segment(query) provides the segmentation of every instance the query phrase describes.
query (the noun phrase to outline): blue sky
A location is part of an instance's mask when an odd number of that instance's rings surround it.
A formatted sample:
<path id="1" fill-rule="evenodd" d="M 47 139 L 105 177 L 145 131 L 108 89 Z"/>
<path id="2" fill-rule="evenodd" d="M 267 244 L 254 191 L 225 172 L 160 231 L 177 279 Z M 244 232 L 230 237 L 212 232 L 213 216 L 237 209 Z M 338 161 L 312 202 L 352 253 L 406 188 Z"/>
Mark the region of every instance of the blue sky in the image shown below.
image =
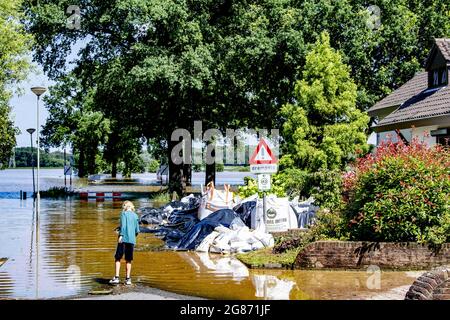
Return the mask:
<path id="1" fill-rule="evenodd" d="M 30 137 L 26 129 L 31 128 L 36 128 L 37 122 L 37 117 L 36 96 L 31 92 L 30 88 L 34 86 L 43 86 L 48 87 L 53 83 L 43 73 L 41 68 L 37 67 L 36 72 L 30 73 L 27 79 L 19 84 L 19 88 L 21 88 L 22 93 L 21 95 L 15 94 L 13 98 L 11 99 L 10 104 L 12 108 L 12 118 L 15 122 L 15 126 L 19 128 L 21 132 L 20 134 L 16 136 L 17 140 L 17 146 L 19 147 L 30 146 Z M 42 126 L 45 122 L 48 116 L 48 113 L 42 101 L 40 103 L 40 125 Z"/>

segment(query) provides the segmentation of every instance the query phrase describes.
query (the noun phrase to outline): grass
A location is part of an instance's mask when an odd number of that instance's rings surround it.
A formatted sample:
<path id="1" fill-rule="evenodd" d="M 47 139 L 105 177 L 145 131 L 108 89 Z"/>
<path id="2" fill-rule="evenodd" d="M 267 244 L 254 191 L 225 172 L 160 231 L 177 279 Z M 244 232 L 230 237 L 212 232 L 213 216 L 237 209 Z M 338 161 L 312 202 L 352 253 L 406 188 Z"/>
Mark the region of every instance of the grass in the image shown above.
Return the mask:
<path id="1" fill-rule="evenodd" d="M 73 192 L 69 191 L 67 191 L 65 187 L 53 187 L 46 190 L 40 191 L 40 194 L 42 198 L 59 198 L 69 196 L 74 194 Z"/>
<path id="2" fill-rule="evenodd" d="M 296 248 L 287 250 L 283 253 L 273 253 L 271 248 L 265 248 L 263 249 L 247 253 L 238 254 L 236 257 L 242 262 L 246 265 L 251 268 L 263 268 L 268 266 L 266 265 L 280 265 L 286 268 L 291 268 L 301 248 Z"/>
<path id="3" fill-rule="evenodd" d="M 152 194 L 151 200 L 158 203 L 167 203 L 171 201 L 171 197 L 169 193 L 165 192 L 161 192 L 163 193 L 157 193 L 153 195 Z"/>

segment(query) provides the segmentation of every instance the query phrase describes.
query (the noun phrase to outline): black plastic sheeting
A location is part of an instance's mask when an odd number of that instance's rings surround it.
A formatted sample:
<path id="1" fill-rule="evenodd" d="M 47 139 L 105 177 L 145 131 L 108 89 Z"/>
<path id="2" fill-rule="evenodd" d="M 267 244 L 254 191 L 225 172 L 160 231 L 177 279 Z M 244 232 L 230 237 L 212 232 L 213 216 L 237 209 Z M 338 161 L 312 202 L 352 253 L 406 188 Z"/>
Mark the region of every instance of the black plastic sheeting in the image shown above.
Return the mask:
<path id="1" fill-rule="evenodd" d="M 140 218 L 140 223 L 144 225 L 153 224 L 161 224 L 163 221 L 168 219 L 171 214 L 175 211 L 182 211 L 189 212 L 191 211 L 196 213 L 200 205 L 200 199 L 195 197 L 191 198 L 190 197 L 188 202 L 172 201 L 164 206 L 157 208 L 143 208 L 142 211 L 143 212 Z M 169 205 L 172 209 L 172 212 L 169 211 Z"/>
<path id="2" fill-rule="evenodd" d="M 220 225 L 227 227 L 229 227 L 234 224 L 236 224 L 240 226 L 244 226 L 244 224 L 238 215 L 233 210 L 229 209 L 222 209 L 212 213 L 207 217 L 202 220 L 196 224 L 176 243 L 172 243 L 172 248 L 179 250 L 194 250 L 204 239 L 207 236 L 217 227 Z"/>
<path id="3" fill-rule="evenodd" d="M 221 225 L 227 227 L 234 225 L 242 227 L 246 225 L 250 228 L 251 222 L 251 213 L 256 205 L 256 201 L 249 201 L 236 206 L 233 210 L 229 209 L 224 209 L 213 212 L 207 217 L 200 221 L 198 218 L 198 210 L 200 206 L 200 198 L 190 198 L 188 203 L 177 201 L 173 201 L 166 205 L 158 209 L 152 208 L 144 208 L 140 221 L 142 225 L 155 224 L 159 224 L 159 228 L 153 229 L 149 229 L 145 227 L 141 227 L 141 231 L 154 233 L 165 241 L 167 247 L 176 250 L 194 250 L 217 226 Z M 170 214 L 167 209 L 169 205 L 175 209 Z M 166 223 L 162 224 L 165 219 Z"/>
<path id="4" fill-rule="evenodd" d="M 232 209 L 236 212 L 247 227 L 251 228 L 251 212 L 255 209 L 256 205 L 256 201 L 247 201 L 236 206 Z"/>

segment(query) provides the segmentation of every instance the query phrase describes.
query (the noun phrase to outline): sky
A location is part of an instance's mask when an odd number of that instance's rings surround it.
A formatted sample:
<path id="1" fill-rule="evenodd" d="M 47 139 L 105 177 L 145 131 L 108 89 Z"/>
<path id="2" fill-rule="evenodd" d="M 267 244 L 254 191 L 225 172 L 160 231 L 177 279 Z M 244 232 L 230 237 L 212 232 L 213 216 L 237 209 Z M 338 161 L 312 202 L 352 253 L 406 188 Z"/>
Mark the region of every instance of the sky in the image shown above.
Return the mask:
<path id="1" fill-rule="evenodd" d="M 23 147 L 30 146 L 30 136 L 26 129 L 31 128 L 36 128 L 37 124 L 37 98 L 35 94 L 31 92 L 31 87 L 36 86 L 42 86 L 47 87 L 53 84 L 44 74 L 41 68 L 39 66 L 36 71 L 37 72 L 30 73 L 27 79 L 21 82 L 18 87 L 21 89 L 22 93 L 20 95 L 16 93 L 13 97 L 10 102 L 12 109 L 12 118 L 15 122 L 15 126 L 22 132 L 16 136 L 18 147 Z M 40 104 L 40 126 L 44 125 L 48 116 L 48 112 L 41 99 Z M 37 134 L 33 134 L 34 139 Z"/>

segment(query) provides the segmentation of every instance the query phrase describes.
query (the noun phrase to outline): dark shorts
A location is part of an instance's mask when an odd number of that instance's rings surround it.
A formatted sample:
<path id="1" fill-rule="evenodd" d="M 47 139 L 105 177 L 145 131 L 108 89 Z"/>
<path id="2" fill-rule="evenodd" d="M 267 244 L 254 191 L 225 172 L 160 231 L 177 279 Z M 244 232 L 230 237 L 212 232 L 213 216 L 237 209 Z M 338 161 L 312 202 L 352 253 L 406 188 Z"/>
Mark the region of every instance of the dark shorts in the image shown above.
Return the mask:
<path id="1" fill-rule="evenodd" d="M 125 260 L 128 261 L 132 261 L 133 259 L 134 244 L 130 243 L 118 243 L 115 255 L 115 259 L 117 260 L 121 260 L 123 256 L 124 254 L 125 256 Z"/>

